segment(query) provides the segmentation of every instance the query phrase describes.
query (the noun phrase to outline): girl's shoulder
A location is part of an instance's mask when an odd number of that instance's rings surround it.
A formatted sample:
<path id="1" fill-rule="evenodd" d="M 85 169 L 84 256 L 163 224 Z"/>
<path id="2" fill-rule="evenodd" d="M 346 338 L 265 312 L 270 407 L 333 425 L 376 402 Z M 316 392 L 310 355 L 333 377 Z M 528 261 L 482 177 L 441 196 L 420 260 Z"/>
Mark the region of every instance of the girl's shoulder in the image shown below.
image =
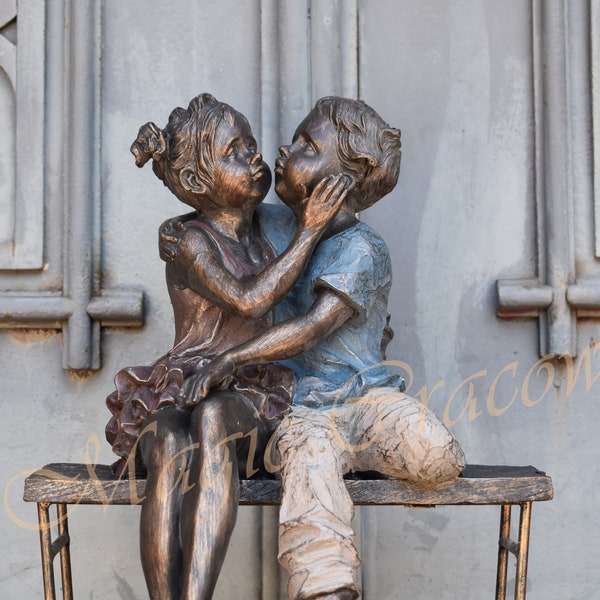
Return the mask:
<path id="1" fill-rule="evenodd" d="M 215 233 L 204 223 L 187 215 L 169 219 L 162 224 L 159 229 L 159 251 L 161 258 L 168 264 L 175 265 L 179 267 L 191 264 L 197 256 L 218 251 L 219 244 Z"/>
<path id="2" fill-rule="evenodd" d="M 194 247 L 199 245 L 205 248 L 207 244 L 220 246 L 222 241 L 222 236 L 215 230 L 206 223 L 200 219 L 189 219 L 181 223 L 178 227 L 177 238 L 182 244 Z"/>

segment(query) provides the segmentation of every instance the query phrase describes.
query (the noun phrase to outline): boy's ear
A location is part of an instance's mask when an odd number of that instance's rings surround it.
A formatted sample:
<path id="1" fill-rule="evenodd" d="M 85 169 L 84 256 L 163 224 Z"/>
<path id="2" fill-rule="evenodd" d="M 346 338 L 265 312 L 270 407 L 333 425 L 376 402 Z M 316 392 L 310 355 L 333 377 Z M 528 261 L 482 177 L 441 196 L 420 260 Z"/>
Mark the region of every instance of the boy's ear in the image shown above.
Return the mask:
<path id="1" fill-rule="evenodd" d="M 196 174 L 192 168 L 186 167 L 180 171 L 180 181 L 183 187 L 188 191 L 198 194 L 202 195 L 206 195 L 209 191 L 208 187 L 206 184 L 199 180 Z"/>

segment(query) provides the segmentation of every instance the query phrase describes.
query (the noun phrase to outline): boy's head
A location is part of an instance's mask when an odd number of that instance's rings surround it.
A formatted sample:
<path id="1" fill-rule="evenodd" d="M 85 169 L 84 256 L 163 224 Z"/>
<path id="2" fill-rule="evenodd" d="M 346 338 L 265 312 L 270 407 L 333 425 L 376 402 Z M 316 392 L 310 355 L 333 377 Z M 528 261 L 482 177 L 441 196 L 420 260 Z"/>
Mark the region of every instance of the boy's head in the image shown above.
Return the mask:
<path id="1" fill-rule="evenodd" d="M 398 181 L 401 157 L 401 135 L 399 130 L 391 127 L 369 106 L 362 101 L 336 97 L 324 97 L 317 102 L 313 111 L 328 118 L 334 126 L 337 134 L 335 141 L 338 158 L 344 172 L 350 174 L 356 182 L 354 189 L 349 193 L 348 202 L 353 202 L 355 212 L 365 210 L 391 191 Z"/>
<path id="2" fill-rule="evenodd" d="M 335 97 L 325 97 L 318 101 L 313 109 L 297 128 L 291 145 L 280 147 L 281 158 L 276 161 L 276 191 L 281 198 L 292 207 L 301 207 L 300 201 L 308 196 L 322 179 L 344 173 L 350 176 L 356 183 L 350 190 L 346 200 L 355 212 L 366 209 L 392 190 L 398 179 L 401 155 L 400 130 L 389 127 L 373 109 L 361 101 Z"/>

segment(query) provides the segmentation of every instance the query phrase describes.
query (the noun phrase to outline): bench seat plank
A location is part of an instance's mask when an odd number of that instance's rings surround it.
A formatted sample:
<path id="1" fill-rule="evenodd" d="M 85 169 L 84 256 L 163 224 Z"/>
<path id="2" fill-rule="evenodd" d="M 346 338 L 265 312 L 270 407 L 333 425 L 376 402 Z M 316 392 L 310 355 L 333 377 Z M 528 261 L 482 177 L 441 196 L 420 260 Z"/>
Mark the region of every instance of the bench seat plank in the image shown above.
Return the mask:
<path id="1" fill-rule="evenodd" d="M 454 481 L 436 485 L 417 484 L 401 480 L 380 478 L 374 479 L 347 479 L 346 484 L 355 505 L 412 505 L 417 506 L 515 504 L 526 502 L 552 500 L 553 492 L 551 477 L 531 466 L 518 467 L 504 466 L 468 465 L 462 475 Z M 72 504 L 139 504 L 144 497 L 145 479 L 114 479 L 107 465 L 91 465 L 67 463 L 53 463 L 35 472 L 26 479 L 24 501 Z M 280 503 L 281 495 L 280 482 L 274 479 L 255 479 L 240 481 L 240 505 L 275 505 Z"/>

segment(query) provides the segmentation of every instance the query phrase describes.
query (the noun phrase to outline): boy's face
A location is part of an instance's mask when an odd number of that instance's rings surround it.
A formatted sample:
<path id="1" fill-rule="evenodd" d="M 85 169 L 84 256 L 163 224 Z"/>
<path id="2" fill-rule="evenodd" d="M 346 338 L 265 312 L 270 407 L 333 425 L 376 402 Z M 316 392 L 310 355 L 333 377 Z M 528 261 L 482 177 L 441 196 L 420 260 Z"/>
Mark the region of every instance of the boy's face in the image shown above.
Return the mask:
<path id="1" fill-rule="evenodd" d="M 337 133 L 334 125 L 327 116 L 312 110 L 299 126 L 295 132 L 292 144 L 280 148 L 281 157 L 275 161 L 275 191 L 282 200 L 292 208 L 299 207 L 304 199 L 309 197 L 316 185 L 325 178 L 339 174 L 343 171 L 337 152 Z"/>
<path id="2" fill-rule="evenodd" d="M 219 124 L 215 134 L 214 147 L 215 161 L 212 188 L 215 198 L 231 206 L 242 207 L 250 207 L 255 206 L 264 198 L 271 184 L 271 172 L 256 149 L 256 143 L 248 123 L 241 115 L 236 115 L 233 125 L 223 118 Z"/>

